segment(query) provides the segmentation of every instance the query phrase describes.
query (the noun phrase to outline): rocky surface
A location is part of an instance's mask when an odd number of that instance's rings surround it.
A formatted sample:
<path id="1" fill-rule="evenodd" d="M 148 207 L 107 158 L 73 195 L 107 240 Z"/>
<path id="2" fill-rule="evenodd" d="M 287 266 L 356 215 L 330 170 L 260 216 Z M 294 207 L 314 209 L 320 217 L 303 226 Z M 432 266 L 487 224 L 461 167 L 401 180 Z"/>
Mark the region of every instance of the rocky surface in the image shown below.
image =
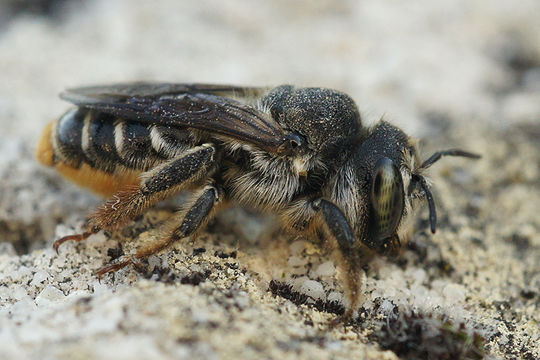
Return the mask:
<path id="1" fill-rule="evenodd" d="M 540 298 L 540 32 L 539 2 L 482 1 L 428 1 L 414 5 L 391 1 L 361 3 L 350 1 L 295 2 L 279 1 L 178 2 L 104 1 L 44 1 L 27 8 L 25 2 L 9 1 L 0 6 L 0 155 L 0 359 L 249 358 L 457 358 L 538 358 Z M 55 95 L 65 87 L 142 79 L 250 84 L 292 84 L 334 87 L 353 95 L 368 120 L 384 116 L 421 140 L 425 157 L 440 148 L 461 147 L 483 154 L 482 160 L 445 159 L 431 169 L 433 188 L 440 216 L 438 233 L 432 236 L 427 229 L 426 211 L 419 216 L 416 233 L 398 260 L 377 259 L 367 271 L 364 302 L 355 321 L 335 321 L 343 311 L 342 289 L 332 255 L 303 238 L 293 239 L 273 231 L 271 221 L 237 208 L 221 215 L 201 236 L 179 243 L 136 268 L 126 268 L 99 281 L 96 271 L 152 235 L 152 231 L 171 214 L 171 202 L 151 211 L 120 232 L 94 235 L 83 243 L 63 245 L 58 255 L 50 247 L 55 238 L 77 231 L 83 217 L 101 201 L 36 163 L 32 154 L 43 126 L 67 108 Z"/>

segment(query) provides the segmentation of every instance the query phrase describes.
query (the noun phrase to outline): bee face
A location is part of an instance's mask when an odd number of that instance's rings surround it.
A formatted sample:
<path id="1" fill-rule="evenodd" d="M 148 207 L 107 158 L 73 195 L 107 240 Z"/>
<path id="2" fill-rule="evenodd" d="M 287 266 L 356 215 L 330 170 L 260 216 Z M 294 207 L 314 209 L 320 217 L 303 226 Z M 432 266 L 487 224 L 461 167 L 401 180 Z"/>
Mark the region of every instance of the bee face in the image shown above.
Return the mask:
<path id="1" fill-rule="evenodd" d="M 67 91 L 62 97 L 78 106 L 47 127 L 38 147 L 38 159 L 46 165 L 53 166 L 66 177 L 112 198 L 90 215 L 83 234 L 64 237 L 55 242 L 55 248 L 67 240 L 81 240 L 101 230 L 113 230 L 121 227 L 161 200 L 185 190 L 191 192 L 191 198 L 154 242 L 141 248 L 133 255 L 104 268 L 99 274 L 114 271 L 163 249 L 173 242 L 191 236 L 201 229 L 225 202 L 237 204 L 276 214 L 288 230 L 308 236 L 326 234 L 325 241 L 336 245 L 340 251 L 351 308 L 358 304 L 362 267 L 374 253 L 391 254 L 398 252 L 419 199 L 426 199 L 429 206 L 431 227 L 435 231 L 436 217 L 434 202 L 422 172 L 445 155 L 478 157 L 460 150 L 437 152 L 423 162 L 419 161 L 415 143 L 400 129 L 383 120 L 373 128 L 363 128 L 357 106 L 348 95 L 335 90 L 318 88 L 296 88 L 286 85 L 275 88 L 251 88 L 221 85 L 188 84 L 132 83 L 81 88 Z"/>
<path id="2" fill-rule="evenodd" d="M 397 255 L 403 242 L 410 236 L 414 215 L 424 199 L 427 199 L 430 206 L 430 220 L 432 224 L 432 229 L 435 229 L 436 215 L 433 199 L 423 176 L 423 171 L 433 163 L 420 162 L 418 155 L 417 142 L 408 136 L 400 129 L 387 122 L 382 121 L 369 131 L 369 135 L 357 145 L 352 156 L 353 160 L 344 166 L 352 169 L 348 172 L 355 174 L 353 180 L 355 193 L 351 192 L 348 196 L 338 196 L 337 199 L 347 199 L 340 202 L 355 203 L 355 211 L 345 211 L 353 223 L 356 236 L 363 245 L 376 252 L 387 255 Z M 353 207 L 344 205 L 345 210 Z M 462 156 L 473 155 L 467 153 Z"/>
<path id="3" fill-rule="evenodd" d="M 374 250 L 381 248 L 390 236 L 394 235 L 403 215 L 406 201 L 404 189 L 404 178 L 408 180 L 407 167 L 403 162 L 403 152 L 409 141 L 407 136 L 400 130 L 388 123 L 381 121 L 370 133 L 367 137 L 357 144 L 353 151 L 350 161 L 343 166 L 348 169 L 351 186 L 338 182 L 335 192 L 348 191 L 349 195 L 340 195 L 335 199 L 339 202 L 354 204 L 345 207 L 347 214 L 354 225 L 356 236 L 364 245 Z M 347 177 L 340 173 L 337 177 L 342 178 Z"/>

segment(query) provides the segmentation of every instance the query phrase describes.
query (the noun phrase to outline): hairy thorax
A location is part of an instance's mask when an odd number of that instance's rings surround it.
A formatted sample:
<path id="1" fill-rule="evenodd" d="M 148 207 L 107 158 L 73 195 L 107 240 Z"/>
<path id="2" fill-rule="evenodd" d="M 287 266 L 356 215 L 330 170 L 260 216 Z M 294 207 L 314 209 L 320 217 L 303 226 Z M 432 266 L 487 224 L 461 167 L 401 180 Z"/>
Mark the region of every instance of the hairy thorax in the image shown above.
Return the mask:
<path id="1" fill-rule="evenodd" d="M 302 157 L 295 158 L 274 156 L 264 152 L 251 149 L 242 149 L 236 151 L 227 163 L 223 173 L 224 186 L 228 191 L 231 200 L 243 206 L 248 206 L 260 211 L 279 211 L 290 205 L 290 203 L 299 197 L 308 196 L 312 193 L 317 193 L 320 189 L 320 185 L 310 183 L 311 173 L 316 172 L 320 173 L 327 170 L 314 154 L 307 154 Z"/>

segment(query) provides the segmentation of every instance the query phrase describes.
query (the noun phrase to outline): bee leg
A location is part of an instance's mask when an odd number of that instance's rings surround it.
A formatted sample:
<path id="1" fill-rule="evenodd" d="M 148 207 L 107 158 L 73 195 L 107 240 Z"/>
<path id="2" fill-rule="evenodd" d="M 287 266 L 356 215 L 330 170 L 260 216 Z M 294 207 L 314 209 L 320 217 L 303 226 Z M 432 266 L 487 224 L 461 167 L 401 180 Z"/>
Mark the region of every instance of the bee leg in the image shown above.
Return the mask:
<path id="1" fill-rule="evenodd" d="M 135 264 L 137 263 L 133 256 L 123 256 L 118 259 L 118 260 L 107 266 L 102 268 L 95 273 L 98 277 L 100 281 L 102 277 L 105 273 L 111 272 L 115 272 L 131 264 Z"/>
<path id="2" fill-rule="evenodd" d="M 340 209 L 334 204 L 324 199 L 316 199 L 311 204 L 312 208 L 321 215 L 324 222 L 327 227 L 329 232 L 335 239 L 342 250 L 348 250 L 352 248 L 355 242 L 355 238 L 354 233 L 348 221 Z"/>
<path id="3" fill-rule="evenodd" d="M 169 228 L 164 234 L 166 236 L 159 237 L 146 245 L 138 249 L 135 254 L 120 258 L 112 264 L 99 270 L 96 274 L 100 277 L 108 272 L 116 271 L 130 264 L 137 264 L 138 261 L 158 252 L 164 249 L 174 242 L 192 235 L 206 223 L 212 216 L 217 204 L 222 200 L 222 193 L 213 183 L 206 186 L 193 197 L 186 210 L 180 211 L 180 226 L 174 226 Z M 179 219 L 175 215 L 174 220 Z"/>
<path id="4" fill-rule="evenodd" d="M 207 174 L 210 167 L 214 162 L 213 157 L 216 149 L 208 143 L 191 149 L 142 175 L 142 179 L 140 187 L 121 192 L 108 201 L 93 214 L 88 221 L 88 225 L 91 230 L 102 229 L 112 229 L 120 227 L 143 212 L 147 208 L 183 189 L 187 186 L 201 179 Z"/>
<path id="5" fill-rule="evenodd" d="M 200 180 L 206 176 L 214 161 L 215 148 L 210 144 L 203 145 L 193 148 L 143 174 L 140 186 L 127 188 L 119 192 L 101 206 L 90 216 L 85 225 L 86 232 L 80 235 L 71 235 L 57 240 L 53 246 L 56 250 L 63 243 L 70 240 L 80 241 L 101 230 L 112 230 L 120 227 L 143 212 L 147 208 L 172 195 L 182 190 L 188 185 Z"/>
<path id="6" fill-rule="evenodd" d="M 72 235 L 65 236 L 55 241 L 53 245 L 53 249 L 58 253 L 58 249 L 61 244 L 67 241 L 73 241 L 78 242 L 82 241 L 86 239 L 93 234 L 95 233 L 93 232 L 83 232 L 85 233 Z"/>
<path id="7" fill-rule="evenodd" d="M 345 270 L 343 274 L 346 286 L 346 293 L 351 305 L 343 317 L 349 319 L 354 317 L 361 298 L 361 288 L 364 275 L 363 265 L 366 265 L 370 257 L 366 252 L 361 251 L 355 246 L 357 242 L 353 230 L 344 214 L 336 205 L 329 201 L 324 199 L 317 199 L 311 202 L 311 206 L 314 211 L 319 214 L 326 232 L 329 237 L 333 238 L 340 252 Z"/>

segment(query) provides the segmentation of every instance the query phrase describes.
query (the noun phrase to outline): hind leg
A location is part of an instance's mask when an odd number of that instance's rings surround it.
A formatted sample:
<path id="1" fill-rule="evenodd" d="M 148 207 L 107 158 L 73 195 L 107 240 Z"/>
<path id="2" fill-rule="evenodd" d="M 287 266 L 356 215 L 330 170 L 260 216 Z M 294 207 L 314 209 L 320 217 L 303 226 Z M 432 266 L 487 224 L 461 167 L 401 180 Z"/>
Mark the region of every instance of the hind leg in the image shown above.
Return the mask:
<path id="1" fill-rule="evenodd" d="M 141 260 L 166 248 L 174 242 L 192 235 L 206 223 L 212 216 L 216 207 L 220 202 L 222 198 L 222 194 L 216 186 L 212 184 L 206 186 L 194 195 L 188 207 L 184 210 L 179 211 L 179 216 L 175 216 L 173 220 L 179 219 L 180 226 L 170 226 L 162 236 L 156 238 L 148 244 L 139 248 L 134 255 L 125 256 L 120 258 L 112 264 L 99 270 L 97 274 L 100 277 L 108 272 L 116 271 L 130 264 L 136 263 Z"/>
<path id="2" fill-rule="evenodd" d="M 140 186 L 125 189 L 116 194 L 90 215 L 85 226 L 85 233 L 67 236 L 55 241 L 53 246 L 56 252 L 61 244 L 67 241 L 81 241 L 101 230 L 112 230 L 120 227 L 160 201 L 184 189 L 188 186 L 206 177 L 214 161 L 215 148 L 209 144 L 203 144 L 188 151 L 162 164 L 142 175 L 142 180 Z"/>

